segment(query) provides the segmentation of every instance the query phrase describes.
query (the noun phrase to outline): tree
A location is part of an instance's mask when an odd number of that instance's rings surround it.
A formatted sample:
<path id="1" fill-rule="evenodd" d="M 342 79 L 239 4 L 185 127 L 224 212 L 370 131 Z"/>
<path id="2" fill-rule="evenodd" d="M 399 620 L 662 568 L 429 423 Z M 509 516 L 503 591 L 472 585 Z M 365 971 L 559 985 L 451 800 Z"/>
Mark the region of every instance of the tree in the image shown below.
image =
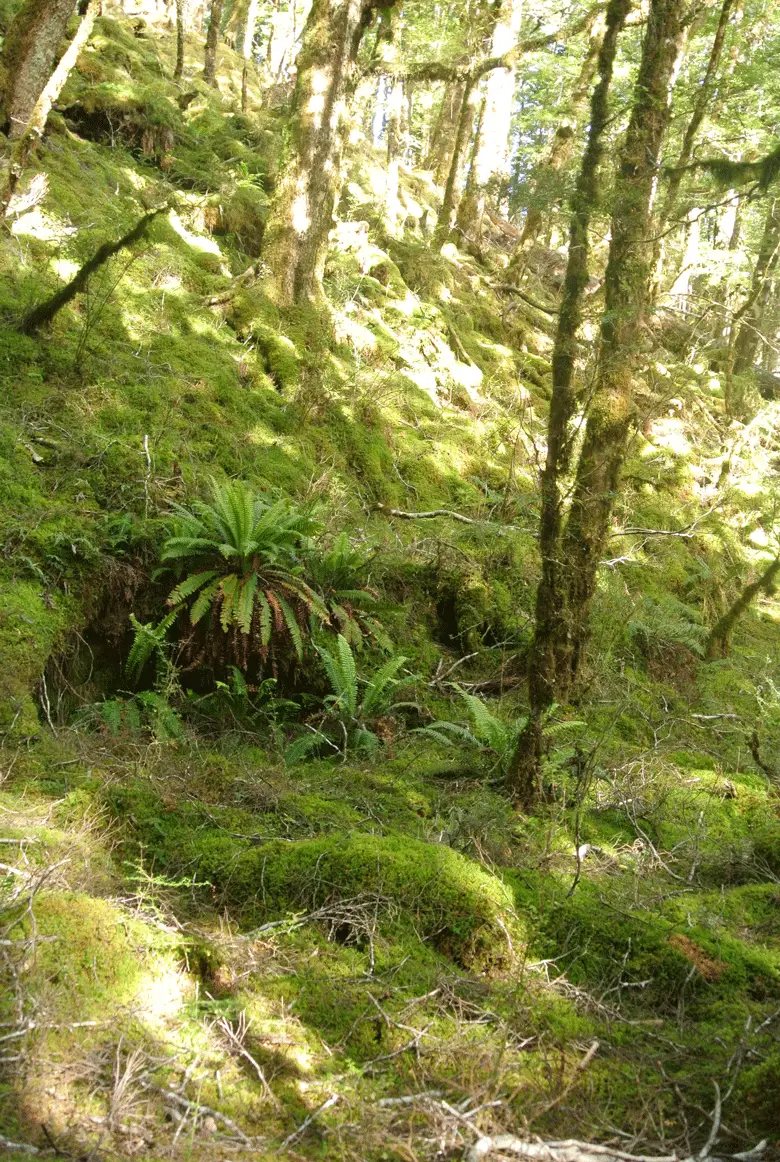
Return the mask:
<path id="1" fill-rule="evenodd" d="M 535 774 L 540 752 L 543 714 L 556 700 L 556 676 L 560 668 L 560 654 L 567 640 L 567 618 L 564 563 L 560 554 L 564 512 L 561 484 L 569 469 L 572 446 L 570 426 L 576 405 L 574 380 L 578 333 L 582 322 L 582 302 L 588 278 L 590 221 L 599 201 L 599 170 L 609 118 L 609 97 L 618 39 L 631 5 L 631 0 L 610 0 L 596 63 L 599 79 L 592 95 L 589 136 L 572 201 L 568 260 L 552 363 L 553 387 L 548 424 L 546 461 L 541 477 L 542 507 L 540 522 L 541 579 L 537 590 L 535 630 L 529 664 L 529 695 L 531 714 L 509 775 L 523 799 L 529 803 L 535 791 Z"/>
<path id="2" fill-rule="evenodd" d="M 43 74 L 42 53 L 52 45 L 51 29 L 47 26 L 40 45 L 31 44 L 28 38 L 33 35 L 32 29 L 40 26 L 31 19 L 31 5 L 22 10 L 9 32 L 0 62 L 5 61 L 4 107 L 9 111 L 8 132 L 13 144 L 0 195 L 0 219 L 4 218 L 32 150 L 43 133 L 53 104 L 59 95 L 82 49 L 89 39 L 98 9 L 98 0 L 84 0 L 80 7 L 82 18 L 77 30 L 53 71 L 49 72 L 40 90 L 39 84 Z M 36 83 L 32 86 L 26 77 L 15 78 L 25 58 L 30 71 L 36 74 Z M 38 95 L 30 108 L 29 102 L 35 90 Z M 19 21 L 23 21 L 23 28 L 18 30 Z"/>
<path id="3" fill-rule="evenodd" d="M 515 81 L 515 67 L 511 65 L 492 70 L 487 75 L 466 187 L 458 209 L 457 225 L 460 231 L 479 245 L 484 211 L 488 197 L 498 200 L 501 185 L 507 181 L 509 173 L 509 139 Z M 497 0 L 493 10 L 494 23 L 491 40 L 491 56 L 499 58 L 511 52 L 517 42 L 522 15 L 522 0 Z"/>
<path id="4" fill-rule="evenodd" d="M 185 0 L 176 0 L 176 23 L 177 47 L 176 62 L 174 72 L 174 80 L 181 80 L 184 66 L 185 52 Z"/>
<path id="5" fill-rule="evenodd" d="M 206 82 L 215 87 L 217 86 L 216 76 L 217 52 L 221 28 L 221 23 L 225 0 L 212 0 L 210 9 L 209 24 L 206 41 L 203 77 Z"/>
<path id="6" fill-rule="evenodd" d="M 52 74 L 62 41 L 66 33 L 68 22 L 75 9 L 75 0 L 26 0 L 9 29 L 4 42 L 0 62 L 0 89 L 1 93 L 0 128 L 13 141 L 26 135 L 37 103 Z"/>
<path id="7" fill-rule="evenodd" d="M 259 0 L 249 0 L 242 42 L 242 50 L 244 63 L 242 73 L 242 98 L 241 102 L 242 112 L 247 112 L 248 106 L 248 78 L 249 66 L 251 62 L 258 15 Z"/>
<path id="8" fill-rule="evenodd" d="M 378 4 L 377 0 L 314 0 L 306 24 L 297 61 L 297 76 L 277 186 L 266 232 L 262 256 L 271 271 L 267 289 L 280 305 L 320 298 L 328 236 L 341 184 L 341 163 L 348 122 L 348 105 L 356 77 L 356 61 L 360 43 Z"/>
<path id="9" fill-rule="evenodd" d="M 542 529 L 547 585 L 554 593 L 555 607 L 549 615 L 545 610 L 536 631 L 531 674 L 533 713 L 510 768 L 509 785 L 516 798 L 528 805 L 537 793 L 541 738 L 540 708 L 558 698 L 567 698 L 579 673 L 588 636 L 590 605 L 625 453 L 631 418 L 632 379 L 651 282 L 653 252 L 651 217 L 661 149 L 669 120 L 671 87 L 689 16 L 677 0 L 651 0 L 631 115 L 615 181 L 609 254 L 605 279 L 605 308 L 601 323 L 600 343 L 582 449 L 577 463 L 568 516 L 559 537 Z M 553 430 L 548 437 L 561 467 L 565 467 L 568 436 Z M 544 518 L 559 521 L 557 492 L 546 500 Z M 553 462 L 546 484 L 547 490 L 559 474 Z M 557 423 L 568 427 L 568 418 L 562 403 Z M 561 360 L 568 353 L 559 345 L 556 354 Z"/>
<path id="10" fill-rule="evenodd" d="M 656 285 L 659 285 L 664 256 L 664 230 L 671 223 L 676 211 L 683 177 L 690 162 L 695 144 L 714 94 L 718 72 L 730 20 L 738 4 L 738 0 L 723 0 L 717 26 L 704 76 L 698 89 L 691 115 L 685 130 L 679 155 L 675 166 L 671 172 L 656 227 Z"/>
<path id="11" fill-rule="evenodd" d="M 510 266 L 512 272 L 517 272 L 515 278 L 522 274 L 523 258 L 536 242 L 542 227 L 543 215 L 536 200 L 542 189 L 549 185 L 551 177 L 559 173 L 572 158 L 577 138 L 577 129 L 587 105 L 589 92 L 598 67 L 599 56 L 606 29 L 604 16 L 595 14 L 595 20 L 580 71 L 572 90 L 566 113 L 556 129 L 547 154 L 536 172 L 532 188 L 532 199 L 527 211 L 522 233 Z"/>

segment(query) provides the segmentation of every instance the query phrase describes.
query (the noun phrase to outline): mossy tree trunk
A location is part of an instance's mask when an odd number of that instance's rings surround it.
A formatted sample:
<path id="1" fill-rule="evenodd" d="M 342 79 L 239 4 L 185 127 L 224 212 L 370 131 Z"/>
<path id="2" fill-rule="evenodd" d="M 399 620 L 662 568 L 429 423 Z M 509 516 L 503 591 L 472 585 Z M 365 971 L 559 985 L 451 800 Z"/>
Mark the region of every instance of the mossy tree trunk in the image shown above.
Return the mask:
<path id="1" fill-rule="evenodd" d="M 28 131 L 35 108 L 53 71 L 69 20 L 76 7 L 75 0 L 26 0 L 10 27 L 4 41 L 0 63 L 1 108 L 0 113 L 0 128 L 12 140 L 22 138 Z"/>
<path id="2" fill-rule="evenodd" d="M 757 580 L 746 586 L 735 602 L 719 620 L 710 632 L 706 647 L 705 656 L 708 661 L 725 656 L 728 652 L 730 637 L 736 623 L 760 593 L 771 593 L 775 586 L 775 581 L 780 571 L 780 556 L 771 563 Z"/>
<path id="3" fill-rule="evenodd" d="M 541 579 L 537 590 L 535 633 L 529 661 L 530 722 L 520 741 L 510 771 L 511 792 L 528 807 L 536 796 L 539 761 L 541 756 L 543 716 L 557 697 L 556 680 L 568 639 L 568 615 L 566 603 L 565 568 L 560 549 L 564 515 L 562 484 L 569 471 L 572 446 L 571 422 L 577 405 L 574 384 L 578 334 L 582 321 L 583 298 L 589 275 L 589 236 L 591 219 L 599 201 L 599 170 L 609 118 L 609 96 L 619 36 L 631 7 L 631 0 L 610 0 L 596 62 L 599 80 L 592 94 L 590 125 L 588 140 L 572 201 L 568 260 L 552 362 L 553 387 L 548 421 L 546 462 L 541 477 L 542 509 L 540 523 Z"/>
<path id="4" fill-rule="evenodd" d="M 82 15 L 81 21 L 71 41 L 47 79 L 31 110 L 25 114 L 27 118 L 22 134 L 12 133 L 13 143 L 7 167 L 3 176 L 0 192 L 0 221 L 5 218 L 30 154 L 44 132 L 49 114 L 82 50 L 89 38 L 99 6 L 98 0 L 82 0 L 79 9 Z"/>
<path id="5" fill-rule="evenodd" d="M 217 86 L 216 76 L 217 54 L 221 28 L 221 23 L 225 0 L 212 0 L 210 8 L 209 24 L 206 41 L 203 78 L 207 83 L 215 87 Z"/>
<path id="6" fill-rule="evenodd" d="M 176 0 L 176 20 L 177 52 L 174 73 L 174 80 L 180 80 L 183 74 L 185 55 L 185 0 Z"/>
<path id="7" fill-rule="evenodd" d="M 341 186 L 341 163 L 348 125 L 348 105 L 356 79 L 356 59 L 361 40 L 376 8 L 392 8 L 392 3 L 377 4 L 377 0 L 313 0 L 297 60 L 297 76 L 278 182 L 265 236 L 263 258 L 270 271 L 268 291 L 280 305 L 320 299 L 329 232 Z"/>
<path id="8" fill-rule="evenodd" d="M 568 518 L 562 540 L 562 558 L 566 564 L 566 614 L 565 637 L 556 647 L 556 684 L 562 698 L 567 696 L 578 676 L 588 636 L 590 606 L 624 460 L 631 418 L 632 380 L 653 273 L 652 208 L 662 144 L 669 123 L 671 90 L 691 13 L 677 0 L 651 0 L 633 107 L 614 188 L 610 246 L 605 281 L 605 303 L 595 377 Z"/>

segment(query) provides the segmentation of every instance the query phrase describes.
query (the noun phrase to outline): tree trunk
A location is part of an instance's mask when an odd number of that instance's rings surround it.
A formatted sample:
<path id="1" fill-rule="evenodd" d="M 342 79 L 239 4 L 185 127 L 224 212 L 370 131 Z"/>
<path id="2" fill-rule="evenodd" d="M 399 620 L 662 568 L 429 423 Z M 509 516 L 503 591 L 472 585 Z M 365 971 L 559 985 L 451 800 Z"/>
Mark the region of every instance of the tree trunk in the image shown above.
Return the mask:
<path id="1" fill-rule="evenodd" d="M 499 203 L 503 186 L 509 177 L 509 141 L 515 84 L 515 67 L 494 69 L 488 74 L 474 147 L 473 159 L 465 192 L 460 204 L 457 223 L 463 234 L 471 238 L 478 250 L 480 245 L 483 218 L 488 197 Z M 522 0 L 497 0 L 494 10 L 494 24 L 491 41 L 490 57 L 500 58 L 513 49 L 517 43 L 522 17 Z"/>
<path id="2" fill-rule="evenodd" d="M 592 93 L 589 137 L 572 201 L 568 260 L 552 362 L 553 384 L 547 435 L 547 456 L 541 478 L 542 510 L 540 520 L 541 579 L 537 590 L 535 632 L 529 662 L 529 696 L 531 715 L 509 772 L 510 791 L 528 807 L 535 799 L 542 742 L 542 718 L 556 698 L 555 676 L 560 668 L 559 654 L 565 649 L 568 622 L 561 545 L 563 518 L 562 482 L 570 468 L 572 434 L 569 428 L 575 411 L 574 375 L 584 292 L 589 276 L 589 227 L 600 198 L 598 176 L 609 118 L 609 94 L 619 36 L 633 0 L 610 0 L 596 64 L 600 80 Z"/>
<path id="3" fill-rule="evenodd" d="M 183 74 L 185 55 L 185 0 L 176 0 L 176 20 L 177 52 L 174 73 L 174 80 L 180 80 Z"/>
<path id="4" fill-rule="evenodd" d="M 389 233 L 393 235 L 397 232 L 400 208 L 398 196 L 399 192 L 400 166 L 405 147 L 405 135 L 404 131 L 406 98 L 404 82 L 396 77 L 391 86 L 388 103 L 387 138 L 387 161 L 385 203 L 385 211 Z"/>
<path id="5" fill-rule="evenodd" d="M 566 697 L 579 672 L 588 635 L 589 611 L 625 454 L 630 422 L 632 376 L 650 290 L 653 254 L 651 217 L 661 149 L 669 121 L 670 93 L 684 39 L 688 17 L 680 0 L 651 0 L 632 112 L 615 185 L 609 254 L 605 280 L 605 305 L 594 385 L 566 528 L 562 541 L 562 557 L 566 564 L 567 638 L 557 659 L 556 684 L 561 695 Z"/>
<path id="6" fill-rule="evenodd" d="M 772 562 L 758 579 L 746 587 L 731 607 L 719 620 L 710 632 L 706 646 L 705 659 L 710 661 L 718 657 L 724 657 L 728 652 L 730 635 L 737 621 L 761 592 L 771 592 L 774 587 L 775 578 L 780 572 L 780 556 Z"/>
<path id="7" fill-rule="evenodd" d="M 423 168 L 432 170 L 434 181 L 439 185 L 445 185 L 450 169 L 455 139 L 462 109 L 466 85 L 464 81 L 458 81 L 447 84 Z"/>
<path id="8" fill-rule="evenodd" d="M 203 78 L 210 85 L 217 87 L 216 75 L 217 57 L 217 52 L 220 35 L 222 16 L 225 0 L 211 0 L 209 24 L 206 41 Z"/>
<path id="9" fill-rule="evenodd" d="M 475 81 L 470 77 L 464 84 L 464 92 L 442 204 L 433 238 L 433 245 L 440 249 L 447 241 L 454 225 L 459 192 L 458 188 L 463 160 L 474 123 L 475 112 L 473 100 L 475 89 Z"/>
<path id="10" fill-rule="evenodd" d="M 68 77 L 91 33 L 98 8 L 98 0 L 87 0 L 82 5 L 83 14 L 81 22 L 72 40 L 45 84 L 28 116 L 22 135 L 12 134 L 14 140 L 0 195 L 0 222 L 4 219 L 30 154 L 43 132 L 53 104 L 59 95 Z"/>
<path id="11" fill-rule="evenodd" d="M 773 199 L 769 203 L 757 260 L 747 297 L 733 319 L 731 331 L 733 336 L 733 360 L 730 360 L 734 374 L 742 374 L 754 364 L 761 339 L 760 330 L 771 287 L 771 275 L 777 263 L 780 250 L 780 199 Z"/>
<path id="12" fill-rule="evenodd" d="M 242 95 L 241 104 L 242 112 L 246 113 L 248 109 L 248 73 L 252 57 L 259 5 L 259 0 L 249 0 L 243 37 L 242 48 L 243 56 L 242 85 Z"/>
<path id="13" fill-rule="evenodd" d="M 606 26 L 600 15 L 590 37 L 586 54 L 572 92 L 567 113 L 557 128 L 547 156 L 539 168 L 533 184 L 534 197 L 553 175 L 561 171 L 571 159 L 575 147 L 577 127 L 581 121 L 598 63 Z M 510 265 L 510 272 L 521 271 L 524 255 L 533 247 L 542 229 L 543 213 L 537 204 L 531 204 L 528 209 L 520 240 Z"/>
<path id="14" fill-rule="evenodd" d="M 27 0 L 10 26 L 4 42 L 0 61 L 2 96 L 1 100 L 0 123 L 3 132 L 13 141 L 27 134 L 35 107 L 52 73 L 69 20 L 75 8 L 75 0 Z"/>
<path id="15" fill-rule="evenodd" d="M 263 258 L 270 270 L 268 290 L 280 305 L 320 298 L 329 231 L 341 186 L 341 164 L 347 126 L 347 108 L 355 80 L 355 64 L 360 42 L 373 12 L 378 6 L 377 0 L 314 0 L 303 34 L 301 48 L 297 58 L 297 77 L 279 180 L 266 231 Z"/>
<path id="16" fill-rule="evenodd" d="M 671 222 L 677 207 L 680 189 L 686 168 L 690 162 L 696 140 L 712 99 L 729 23 L 738 0 L 723 0 L 719 20 L 704 76 L 694 103 L 693 111 L 685 131 L 679 156 L 670 176 L 663 204 L 658 217 L 655 261 L 656 271 L 656 290 L 660 285 L 665 247 L 665 229 Z"/>

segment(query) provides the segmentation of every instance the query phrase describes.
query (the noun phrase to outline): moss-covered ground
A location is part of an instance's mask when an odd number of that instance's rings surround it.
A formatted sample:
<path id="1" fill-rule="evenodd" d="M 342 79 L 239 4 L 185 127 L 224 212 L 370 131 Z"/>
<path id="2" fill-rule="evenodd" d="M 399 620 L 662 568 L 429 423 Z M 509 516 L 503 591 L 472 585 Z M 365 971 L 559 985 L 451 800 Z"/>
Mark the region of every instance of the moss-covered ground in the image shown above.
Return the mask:
<path id="1" fill-rule="evenodd" d="M 780 416 L 768 404 L 727 443 L 700 418 L 723 391 L 717 376 L 661 352 L 648 375 L 646 435 L 636 437 L 598 594 L 586 692 L 565 735 L 554 722 L 544 799 L 535 817 L 517 815 L 489 758 L 408 729 L 465 717 L 452 683 L 483 693 L 506 721 L 519 717 L 536 579 L 537 472 L 549 391 L 550 319 L 493 291 L 507 258 L 497 249 L 486 267 L 451 247 L 432 253 L 427 232 L 439 194 L 426 175 L 402 172 L 403 239 L 384 230 L 382 161 L 364 141 L 348 174 L 321 306 L 279 313 L 263 296 L 261 279 L 234 280 L 257 261 L 282 114 L 262 108 L 259 88 L 240 114 L 240 58 L 221 47 L 218 91 L 199 81 L 200 42 L 192 38 L 183 86 L 172 84 L 171 36 L 105 15 L 68 83 L 0 244 L 0 872 L 4 877 L 0 1134 L 72 1157 L 422 1159 L 457 1157 L 480 1129 L 699 1148 L 708 1137 L 715 1082 L 723 1098 L 722 1147 L 730 1153 L 780 1135 L 780 817 L 779 603 L 767 596 L 739 622 L 729 657 L 703 662 L 705 634 L 763 555 Z M 237 477 L 316 507 L 326 545 L 341 531 L 368 557 L 387 632 L 407 658 L 407 727 L 388 721 L 376 754 L 285 765 L 285 748 L 324 686 L 322 670 L 298 671 L 285 698 L 247 701 L 235 688 L 176 685 L 172 730 L 153 717 L 109 722 L 102 700 L 133 700 L 124 671 L 132 611 L 144 621 L 162 613 L 166 591 L 153 575 L 169 505 L 203 494 L 211 478 Z M 37 338 L 20 334 L 21 316 L 65 281 L 96 247 L 167 203 L 142 247 L 119 255 Z M 476 523 L 391 517 L 387 510 L 454 510 Z"/>

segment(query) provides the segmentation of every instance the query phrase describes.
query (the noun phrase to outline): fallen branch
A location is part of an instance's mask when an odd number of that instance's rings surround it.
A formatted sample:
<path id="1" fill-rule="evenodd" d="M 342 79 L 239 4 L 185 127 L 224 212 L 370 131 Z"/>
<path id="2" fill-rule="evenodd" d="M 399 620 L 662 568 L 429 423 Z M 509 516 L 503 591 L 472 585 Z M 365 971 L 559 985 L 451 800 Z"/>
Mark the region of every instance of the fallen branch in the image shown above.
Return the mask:
<path id="1" fill-rule="evenodd" d="M 612 1147 L 572 1140 L 554 1142 L 528 1141 L 510 1134 L 501 1134 L 493 1138 L 482 1137 L 464 1154 L 464 1162 L 481 1162 L 492 1154 L 510 1154 L 527 1162 L 601 1162 L 605 1159 L 615 1162 L 700 1162 L 707 1157 L 712 1162 L 722 1162 L 708 1153 L 701 1152 L 686 1158 L 678 1154 L 649 1156 L 631 1154 Z M 767 1145 L 767 1141 L 762 1141 L 750 1151 L 724 1156 L 739 1162 L 750 1162 L 761 1157 Z"/>
<path id="2" fill-rule="evenodd" d="M 514 294 L 533 308 L 549 315 L 554 316 L 559 314 L 559 309 L 554 307 L 543 304 L 526 293 L 512 283 L 489 283 L 492 289 L 506 292 Z"/>
<path id="3" fill-rule="evenodd" d="M 519 526 L 481 519 L 471 518 L 455 511 L 446 509 L 439 509 L 422 512 L 412 512 L 400 510 L 380 504 L 376 507 L 387 515 L 409 520 L 422 519 L 432 519 L 440 517 L 445 517 L 468 525 L 492 527 L 498 531 L 498 535 L 503 535 L 504 530 L 533 534 L 534 530 L 523 528 Z"/>
<path id="4" fill-rule="evenodd" d="M 115 242 L 104 243 L 96 252 L 80 269 L 70 282 L 47 300 L 32 309 L 22 321 L 20 329 L 24 334 L 32 335 L 52 321 L 58 312 L 84 290 L 92 274 L 116 254 L 143 238 L 153 221 L 161 214 L 167 212 L 170 207 L 166 205 L 144 215 L 131 230 Z"/>
<path id="5" fill-rule="evenodd" d="M 283 1140 L 279 1149 L 283 1149 L 289 1146 L 298 1139 L 313 1122 L 327 1109 L 336 1104 L 339 1100 L 339 1094 L 331 1096 L 320 1106 L 302 1123 L 300 1127 Z"/>

